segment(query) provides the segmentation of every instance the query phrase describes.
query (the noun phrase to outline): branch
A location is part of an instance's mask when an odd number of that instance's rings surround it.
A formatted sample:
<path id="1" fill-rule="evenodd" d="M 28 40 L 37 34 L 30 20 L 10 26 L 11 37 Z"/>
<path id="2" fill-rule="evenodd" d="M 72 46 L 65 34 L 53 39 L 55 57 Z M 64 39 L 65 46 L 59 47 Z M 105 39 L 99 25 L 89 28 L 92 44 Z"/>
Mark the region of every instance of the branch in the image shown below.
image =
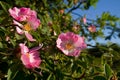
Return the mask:
<path id="1" fill-rule="evenodd" d="M 67 14 L 71 13 L 72 11 L 77 9 L 78 8 L 79 8 L 82 3 L 86 2 L 86 0 L 84 0 L 80 2 L 79 3 L 77 6 L 75 6 L 68 11 Z"/>
<path id="2" fill-rule="evenodd" d="M 73 14 L 78 16 L 80 17 L 76 19 L 76 20 L 80 18 L 83 18 L 83 16 L 77 13 L 73 12 L 70 12 Z M 86 18 L 87 21 L 92 21 L 97 22 L 97 20 L 93 20 L 93 19 Z"/>
<path id="3" fill-rule="evenodd" d="M 90 44 L 88 44 L 86 45 L 92 47 L 96 47 L 98 46 L 94 46 Z"/>

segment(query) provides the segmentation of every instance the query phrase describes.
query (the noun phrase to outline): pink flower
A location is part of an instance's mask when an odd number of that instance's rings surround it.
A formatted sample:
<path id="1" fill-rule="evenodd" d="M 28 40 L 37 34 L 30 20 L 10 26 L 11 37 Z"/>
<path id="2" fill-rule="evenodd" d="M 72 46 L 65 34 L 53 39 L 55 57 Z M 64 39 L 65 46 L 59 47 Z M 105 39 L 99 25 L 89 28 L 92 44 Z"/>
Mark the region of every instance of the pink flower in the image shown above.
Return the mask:
<path id="1" fill-rule="evenodd" d="M 24 7 L 20 8 L 14 7 L 13 9 L 9 9 L 9 12 L 10 14 L 15 20 L 20 21 L 27 21 L 25 20 L 31 16 L 33 16 L 37 17 L 37 13 L 35 11 L 31 10 L 29 9 L 31 8 L 26 8 Z"/>
<path id="2" fill-rule="evenodd" d="M 30 28 L 29 24 L 26 24 L 25 26 L 14 20 L 13 19 L 14 24 L 18 25 L 17 27 L 16 25 L 16 30 L 18 34 L 23 35 L 21 34 L 25 34 L 26 38 L 30 41 L 37 41 L 31 36 L 33 35 L 29 34 L 30 29 L 31 31 L 31 26 Z"/>
<path id="3" fill-rule="evenodd" d="M 9 9 L 9 11 L 10 15 L 16 20 L 13 20 L 13 22 L 16 26 L 17 24 L 16 29 L 18 34 L 25 34 L 25 35 L 29 41 L 35 41 L 37 40 L 33 39 L 32 35 L 28 33 L 30 32 L 28 31 L 35 30 L 39 27 L 40 23 L 40 21 L 41 20 L 37 19 L 37 13 L 35 11 L 31 10 L 29 9 L 31 8 L 26 8 L 24 7 L 20 8 L 14 7 L 13 9 Z M 24 22 L 24 25 L 20 23 L 20 22 Z"/>
<path id="4" fill-rule="evenodd" d="M 26 66 L 25 67 L 30 69 L 33 68 L 38 68 L 41 62 L 41 59 L 40 59 L 38 50 L 42 47 L 38 46 L 40 47 L 36 47 L 32 49 L 28 49 L 27 45 L 26 47 L 25 44 L 20 43 L 19 45 L 21 50 L 21 59 L 22 63 Z"/>
<path id="5" fill-rule="evenodd" d="M 86 17 L 83 17 L 83 23 L 86 24 L 87 20 L 86 21 Z"/>
<path id="6" fill-rule="evenodd" d="M 96 27 L 93 25 L 92 25 L 88 27 L 88 30 L 91 32 L 96 32 Z"/>
<path id="7" fill-rule="evenodd" d="M 36 30 L 40 24 L 40 20 L 38 19 L 37 18 L 37 13 L 35 11 L 31 10 L 29 9 L 31 8 L 27 8 L 21 7 L 23 8 L 18 8 L 14 7 L 13 9 L 9 9 L 9 12 L 12 17 L 16 20 L 21 22 L 22 21 L 23 21 L 28 24 L 32 27 L 32 29 Z M 16 23 L 14 21 L 14 24 L 17 24 L 19 26 L 21 26 L 18 22 Z M 27 28 L 28 28 L 28 27 L 27 26 Z M 30 28 L 29 27 L 29 29 L 30 29 Z"/>
<path id="8" fill-rule="evenodd" d="M 76 56 L 76 57 L 80 55 L 81 50 L 82 50 L 87 47 L 85 41 L 84 43 L 84 38 L 79 36 L 80 35 L 75 34 L 71 32 L 66 32 L 68 33 L 61 33 L 58 37 L 57 42 L 56 40 L 57 46 L 65 55 L 72 56 Z"/>

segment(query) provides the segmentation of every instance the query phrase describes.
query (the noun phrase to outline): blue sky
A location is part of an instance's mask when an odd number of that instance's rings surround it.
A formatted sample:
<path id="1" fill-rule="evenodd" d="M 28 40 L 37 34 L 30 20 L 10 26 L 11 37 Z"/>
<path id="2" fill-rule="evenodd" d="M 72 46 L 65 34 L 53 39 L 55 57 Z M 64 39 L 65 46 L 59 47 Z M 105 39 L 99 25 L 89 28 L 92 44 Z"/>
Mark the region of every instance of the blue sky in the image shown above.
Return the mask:
<path id="1" fill-rule="evenodd" d="M 96 8 L 92 7 L 89 8 L 91 9 L 84 11 L 83 11 L 79 9 L 73 12 L 76 12 L 80 14 L 86 14 L 88 18 L 95 19 L 96 16 L 98 15 L 98 16 L 102 14 L 104 12 L 110 11 L 109 12 L 113 15 L 117 15 L 115 16 L 120 17 L 120 0 L 99 0 L 96 6 Z M 76 17 L 78 16 L 73 15 Z"/>
<path id="2" fill-rule="evenodd" d="M 91 7 L 90 10 L 87 11 L 87 14 L 89 14 L 88 17 L 94 17 L 93 18 L 97 15 L 101 15 L 103 11 L 104 12 L 105 12 L 109 11 L 112 15 L 116 15 L 116 16 L 120 17 L 120 5 L 119 7 L 120 3 L 120 0 L 99 0 L 98 4 L 97 4 L 96 8 Z M 90 15 L 91 16 L 89 16 L 89 15 Z"/>
<path id="3" fill-rule="evenodd" d="M 86 15 L 86 17 L 90 19 L 94 19 L 95 21 L 96 17 L 96 16 L 100 16 L 103 12 L 109 12 L 113 15 L 118 16 L 116 17 L 120 17 L 120 0 L 99 0 L 99 1 L 96 6 L 96 8 L 92 7 L 91 6 L 89 10 L 83 11 L 79 9 L 78 9 L 75 11 L 73 11 L 81 15 L 87 14 Z M 120 43 L 120 38 L 112 38 L 113 39 L 109 42 L 117 43 Z M 101 38 L 98 38 L 98 41 L 101 41 L 101 43 L 106 43 L 110 40 L 104 41 L 106 40 L 101 40 Z M 75 19 L 76 18 L 79 16 L 73 15 Z M 90 42 L 93 44 L 94 44 L 94 42 Z"/>

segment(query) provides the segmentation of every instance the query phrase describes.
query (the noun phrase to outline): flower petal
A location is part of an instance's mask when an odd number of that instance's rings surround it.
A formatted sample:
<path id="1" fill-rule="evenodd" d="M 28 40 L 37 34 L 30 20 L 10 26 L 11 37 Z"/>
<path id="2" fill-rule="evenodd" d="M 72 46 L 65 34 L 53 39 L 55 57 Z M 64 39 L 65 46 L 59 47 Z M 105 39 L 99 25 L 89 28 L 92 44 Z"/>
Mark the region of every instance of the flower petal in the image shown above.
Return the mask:
<path id="1" fill-rule="evenodd" d="M 83 23 L 86 24 L 87 22 L 86 17 L 83 17 Z"/>
<path id="2" fill-rule="evenodd" d="M 37 13 L 33 10 L 30 10 L 30 8 L 26 8 L 24 7 L 20 8 L 14 7 L 12 10 L 10 7 L 9 12 L 10 14 L 15 20 L 20 21 L 27 21 L 25 20 L 31 16 L 33 16 L 37 17 Z"/>
<path id="3" fill-rule="evenodd" d="M 33 68 L 35 67 L 39 67 L 39 66 L 41 62 L 41 60 L 39 56 L 39 52 L 37 51 L 32 51 L 34 52 L 29 52 L 29 56 L 30 54 L 29 58 L 30 64 Z"/>
<path id="4" fill-rule="evenodd" d="M 10 7 L 9 11 L 10 15 L 15 19 L 17 20 L 17 17 L 20 10 L 16 7 L 15 6 L 12 10 Z"/>
<path id="5" fill-rule="evenodd" d="M 21 56 L 21 60 L 24 65 L 28 68 L 29 68 L 28 65 L 29 64 L 30 64 L 29 58 L 26 54 L 22 54 Z"/>
<path id="6" fill-rule="evenodd" d="M 35 41 L 37 40 L 33 38 L 31 34 L 30 34 L 26 31 L 25 30 L 25 35 L 28 40 L 31 41 Z"/>
<path id="7" fill-rule="evenodd" d="M 89 26 L 88 29 L 89 31 L 94 33 L 95 31 L 96 33 L 96 28 L 93 24 L 92 26 Z"/>
<path id="8" fill-rule="evenodd" d="M 20 43 L 19 45 L 21 50 L 21 54 L 25 54 L 29 52 L 29 50 L 27 46 L 24 45 L 26 44 Z"/>
<path id="9" fill-rule="evenodd" d="M 23 30 L 16 26 L 16 30 L 18 34 L 23 34 L 25 32 Z"/>
<path id="10" fill-rule="evenodd" d="M 40 46 L 35 47 L 31 49 L 30 48 L 30 53 L 36 51 L 40 49 L 43 45 L 38 45 Z"/>
<path id="11" fill-rule="evenodd" d="M 31 25 L 32 29 L 36 30 L 39 26 L 40 24 L 40 20 L 38 19 L 34 16 L 30 16 L 27 20 L 30 25 Z"/>
<path id="12" fill-rule="evenodd" d="M 79 37 L 81 36 L 77 35 L 78 36 L 78 40 L 74 43 L 74 46 L 80 49 L 83 49 L 87 47 L 87 46 L 84 40 L 84 37 Z"/>
<path id="13" fill-rule="evenodd" d="M 13 20 L 13 24 L 20 26 L 19 27 L 23 28 L 23 25 L 15 20 Z"/>

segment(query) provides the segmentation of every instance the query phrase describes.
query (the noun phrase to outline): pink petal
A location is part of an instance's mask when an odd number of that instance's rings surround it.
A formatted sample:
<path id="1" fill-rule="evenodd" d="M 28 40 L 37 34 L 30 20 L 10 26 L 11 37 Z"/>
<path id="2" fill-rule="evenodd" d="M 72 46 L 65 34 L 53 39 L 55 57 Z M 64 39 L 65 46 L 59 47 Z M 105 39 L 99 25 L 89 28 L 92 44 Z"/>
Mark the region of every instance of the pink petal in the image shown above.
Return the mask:
<path id="1" fill-rule="evenodd" d="M 35 16 L 37 19 L 37 15 L 36 11 L 32 10 L 31 9 L 30 14 L 31 16 Z"/>
<path id="2" fill-rule="evenodd" d="M 86 24 L 87 20 L 86 21 L 86 17 L 83 17 L 83 23 Z"/>
<path id="3" fill-rule="evenodd" d="M 26 65 L 30 64 L 29 58 L 26 54 L 22 54 L 21 56 L 21 60 L 24 65 L 26 66 Z M 27 66 L 27 67 L 28 67 L 29 66 Z"/>
<path id="4" fill-rule="evenodd" d="M 37 40 L 33 38 L 31 34 L 30 34 L 26 31 L 25 30 L 25 35 L 28 40 L 31 41 L 35 41 Z"/>
<path id="5" fill-rule="evenodd" d="M 37 51 L 33 51 L 35 52 L 31 52 L 24 54 L 22 54 L 21 58 L 22 62 L 25 66 L 27 68 L 32 68 L 39 67 L 39 66 L 41 62 L 41 60 L 39 56 L 39 52 Z"/>
<path id="6" fill-rule="evenodd" d="M 75 46 L 81 49 L 83 49 L 87 47 L 87 46 L 84 40 L 84 37 L 80 37 L 78 34 L 78 39 L 74 44 Z"/>
<path id="7" fill-rule="evenodd" d="M 69 53 L 69 56 L 73 56 L 78 57 L 80 54 L 81 50 L 75 50 L 71 53 Z"/>
<path id="8" fill-rule="evenodd" d="M 20 9 L 20 11 L 19 15 L 28 15 L 30 12 L 31 11 L 30 8 L 27 8 L 23 7 L 18 9 Z"/>
<path id="9" fill-rule="evenodd" d="M 29 52 L 29 50 L 27 46 L 24 46 L 26 45 L 21 43 L 19 44 L 21 51 L 22 52 L 20 53 L 25 54 Z"/>
<path id="10" fill-rule="evenodd" d="M 26 21 L 26 20 L 29 15 L 28 14 L 30 10 L 30 8 L 27 8 L 23 7 L 18 9 L 21 10 L 19 12 L 16 20 L 21 21 Z"/>
<path id="11" fill-rule="evenodd" d="M 92 26 L 89 26 L 88 29 L 90 32 L 96 32 L 96 28 L 93 24 Z"/>
<path id="12" fill-rule="evenodd" d="M 40 20 L 38 19 L 34 16 L 30 16 L 27 20 L 28 22 L 35 31 L 39 26 L 40 24 Z"/>
<path id="13" fill-rule="evenodd" d="M 35 52 L 30 52 L 30 62 L 33 67 L 39 67 L 39 66 L 41 62 L 41 60 L 39 56 L 39 52 L 37 51 L 33 51 Z"/>
<path id="14" fill-rule="evenodd" d="M 15 19 L 16 19 L 20 10 L 16 7 L 15 6 L 12 10 L 10 7 L 9 11 L 10 15 Z"/>
<path id="15" fill-rule="evenodd" d="M 13 24 L 17 25 L 22 28 L 23 26 L 23 25 L 15 20 L 13 20 Z"/>
<path id="16" fill-rule="evenodd" d="M 42 46 L 41 44 L 40 46 L 32 48 L 31 50 L 30 48 L 30 52 L 33 52 L 39 50 Z"/>
<path id="17" fill-rule="evenodd" d="M 25 32 L 23 30 L 16 26 L 16 30 L 18 34 L 23 34 Z"/>
<path id="18" fill-rule="evenodd" d="M 58 38 L 56 42 L 57 43 L 57 47 L 61 49 L 61 46 L 60 45 L 62 42 L 60 38 Z"/>
<path id="19" fill-rule="evenodd" d="M 69 39 L 67 38 L 65 33 L 61 33 L 58 37 L 60 39 L 62 40 L 60 41 L 65 41 Z"/>
<path id="20" fill-rule="evenodd" d="M 19 21 L 26 21 L 27 18 L 32 15 L 36 17 L 37 15 L 37 13 L 35 11 L 31 10 L 29 9 L 31 8 L 26 8 L 24 7 L 20 8 L 14 7 L 13 9 L 9 9 L 9 12 L 11 16 L 15 19 Z"/>

